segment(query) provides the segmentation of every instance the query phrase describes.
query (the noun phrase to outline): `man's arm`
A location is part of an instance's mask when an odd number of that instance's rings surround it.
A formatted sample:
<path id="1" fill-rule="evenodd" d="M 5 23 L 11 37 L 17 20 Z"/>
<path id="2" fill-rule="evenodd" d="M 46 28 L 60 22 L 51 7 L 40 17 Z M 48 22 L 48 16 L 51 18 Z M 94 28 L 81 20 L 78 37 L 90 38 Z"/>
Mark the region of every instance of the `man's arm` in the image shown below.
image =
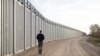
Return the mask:
<path id="1" fill-rule="evenodd" d="M 36 37 L 37 40 L 38 38 L 39 33 Z"/>
<path id="2" fill-rule="evenodd" d="M 43 36 L 43 41 L 45 38 L 43 34 Z"/>

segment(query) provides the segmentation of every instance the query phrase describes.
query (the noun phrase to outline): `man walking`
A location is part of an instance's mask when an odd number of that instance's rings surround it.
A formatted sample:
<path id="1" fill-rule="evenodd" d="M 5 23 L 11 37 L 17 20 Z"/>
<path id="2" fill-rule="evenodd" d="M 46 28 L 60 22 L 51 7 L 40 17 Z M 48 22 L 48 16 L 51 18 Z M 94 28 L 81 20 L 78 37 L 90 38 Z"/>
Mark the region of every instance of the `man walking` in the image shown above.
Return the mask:
<path id="1" fill-rule="evenodd" d="M 43 44 L 44 36 L 42 33 L 42 31 L 39 31 L 41 32 L 37 35 L 38 45 L 38 54 L 42 54 L 42 48 Z"/>

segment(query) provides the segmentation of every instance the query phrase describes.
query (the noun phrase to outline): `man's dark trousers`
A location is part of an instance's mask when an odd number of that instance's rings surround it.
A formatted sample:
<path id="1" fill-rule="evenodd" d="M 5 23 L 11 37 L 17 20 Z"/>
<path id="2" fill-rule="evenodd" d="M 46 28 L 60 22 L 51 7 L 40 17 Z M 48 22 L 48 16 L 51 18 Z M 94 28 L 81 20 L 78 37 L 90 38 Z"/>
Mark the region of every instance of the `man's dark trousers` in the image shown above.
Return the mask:
<path id="1" fill-rule="evenodd" d="M 42 51 L 43 41 L 38 41 L 38 50 L 39 52 L 37 53 L 42 54 Z"/>

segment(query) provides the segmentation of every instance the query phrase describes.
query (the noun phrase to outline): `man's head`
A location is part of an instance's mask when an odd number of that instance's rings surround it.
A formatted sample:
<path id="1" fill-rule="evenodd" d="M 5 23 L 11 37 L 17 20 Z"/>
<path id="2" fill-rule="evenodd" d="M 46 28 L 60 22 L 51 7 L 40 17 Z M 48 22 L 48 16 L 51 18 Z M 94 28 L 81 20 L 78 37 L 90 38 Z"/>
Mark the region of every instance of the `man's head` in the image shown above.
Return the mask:
<path id="1" fill-rule="evenodd" d="M 40 32 L 41 33 L 42 33 L 41 29 Z"/>

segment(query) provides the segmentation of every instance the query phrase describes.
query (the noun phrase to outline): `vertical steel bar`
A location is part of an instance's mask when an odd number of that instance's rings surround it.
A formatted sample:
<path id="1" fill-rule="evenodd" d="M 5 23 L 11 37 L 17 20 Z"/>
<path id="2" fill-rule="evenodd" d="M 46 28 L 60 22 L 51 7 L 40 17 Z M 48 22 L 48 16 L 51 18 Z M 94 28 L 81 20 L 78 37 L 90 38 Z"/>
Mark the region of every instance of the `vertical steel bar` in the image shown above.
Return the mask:
<path id="1" fill-rule="evenodd" d="M 0 24 L 1 28 L 0 29 L 0 53 L 1 51 L 0 55 L 2 56 L 2 0 L 0 0 L 0 9 L 1 7 L 0 12 L 0 21 L 1 19 Z"/>
<path id="2" fill-rule="evenodd" d="M 14 33 L 14 27 L 15 23 L 14 25 L 15 14 L 14 11 L 15 13 L 14 7 L 15 9 L 15 0 L 13 0 L 13 56 L 15 53 L 15 45 L 14 47 L 15 43 L 14 39 L 15 40 L 14 35 L 15 31 Z"/>
<path id="3" fill-rule="evenodd" d="M 24 1 L 24 51 L 25 49 L 25 39 L 26 41 L 25 36 L 25 0 Z"/>
<path id="4" fill-rule="evenodd" d="M 36 45 L 36 11 L 34 9 L 35 13 L 35 47 Z"/>
<path id="5" fill-rule="evenodd" d="M 32 47 L 32 6 L 31 4 L 31 8 L 30 12 L 31 10 L 30 15 L 30 47 Z"/>
<path id="6" fill-rule="evenodd" d="M 2 25 L 1 24 L 2 28 L 0 29 L 2 29 L 1 33 L 1 37 L 2 41 L 1 39 L 2 44 L 1 42 L 1 47 L 2 51 L 1 49 L 1 55 L 4 56 L 4 45 L 3 41 L 4 43 L 3 39 L 4 41 L 3 35 L 4 37 L 3 33 L 4 31 L 3 27 L 4 29 L 4 18 L 3 20 L 4 14 L 4 0 L 1 0 L 2 4 L 2 8 L 1 13 L 2 11 L 2 16 L 0 17 L 2 17 L 1 21 Z"/>

